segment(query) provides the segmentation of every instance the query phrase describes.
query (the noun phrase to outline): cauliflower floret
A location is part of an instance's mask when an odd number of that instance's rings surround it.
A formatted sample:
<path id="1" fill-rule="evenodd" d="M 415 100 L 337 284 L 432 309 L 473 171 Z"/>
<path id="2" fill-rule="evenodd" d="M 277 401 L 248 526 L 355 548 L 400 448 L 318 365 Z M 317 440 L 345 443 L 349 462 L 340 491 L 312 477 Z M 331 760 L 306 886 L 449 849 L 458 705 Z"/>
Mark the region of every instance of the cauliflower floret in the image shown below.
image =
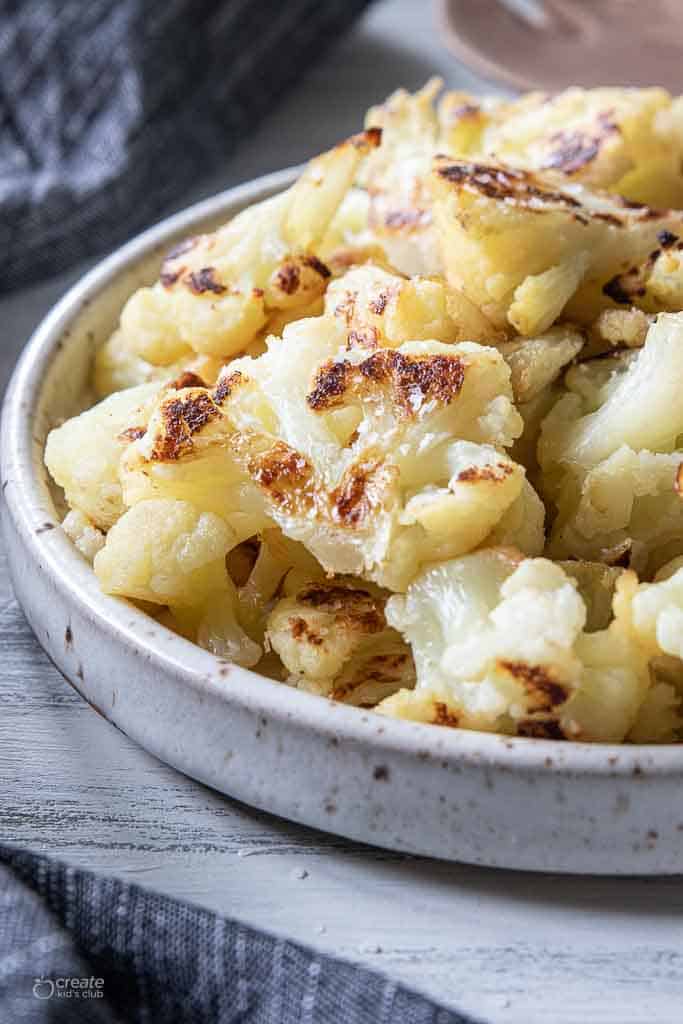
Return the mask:
<path id="1" fill-rule="evenodd" d="M 331 271 L 316 256 L 316 250 L 354 178 L 361 159 L 379 142 L 379 130 L 364 132 L 312 161 L 299 180 L 287 191 L 246 209 L 214 233 L 185 240 L 171 250 L 162 265 L 159 282 L 134 294 L 127 304 L 120 325 L 121 339 L 126 350 L 155 363 L 175 361 L 187 347 L 200 354 L 227 357 L 245 349 L 266 322 L 271 311 L 307 305 L 324 292 Z"/>
<path id="2" fill-rule="evenodd" d="M 62 522 L 62 528 L 78 549 L 91 564 L 96 554 L 105 544 L 105 535 L 78 509 L 71 509 L 67 514 Z"/>
<path id="3" fill-rule="evenodd" d="M 683 147 L 668 123 L 674 113 L 669 94 L 661 89 L 633 89 L 601 88 L 589 90 L 573 87 L 551 97 L 542 92 L 532 92 L 514 100 L 475 97 L 460 93 L 447 93 L 440 102 L 439 119 L 447 151 L 452 154 L 494 158 L 532 171 L 551 171 L 572 181 L 622 194 L 633 200 L 664 207 L 683 205 L 683 177 L 680 170 Z"/>
<path id="4" fill-rule="evenodd" d="M 432 101 L 441 87 L 440 79 L 431 79 L 420 91 L 412 95 L 401 89 L 392 94 L 383 105 L 371 108 L 366 115 L 366 127 L 379 126 L 382 130 L 382 144 L 369 158 L 363 170 L 362 183 L 366 186 L 370 199 L 368 221 L 371 232 L 385 251 L 391 264 L 403 273 L 428 275 L 441 272 L 440 262 L 431 217 L 431 199 L 426 184 L 431 158 L 438 150 L 438 124 Z"/>
<path id="5" fill-rule="evenodd" d="M 683 310 L 683 244 L 677 235 L 665 230 L 658 234 L 659 247 L 650 252 L 643 261 L 620 271 L 605 284 L 604 291 L 615 303 L 635 306 L 650 313 L 662 311 L 677 312 Z"/>
<path id="6" fill-rule="evenodd" d="M 428 568 L 411 584 L 405 596 L 393 596 L 387 604 L 386 617 L 412 644 L 418 680 L 414 695 L 402 692 L 381 703 L 378 711 L 469 728 L 523 735 L 608 742 L 622 740 L 633 725 L 650 683 L 647 657 L 619 617 L 605 630 L 586 634 L 586 607 L 573 582 L 558 566 L 544 559 L 524 559 L 512 549 L 489 549 Z M 634 588 L 630 578 L 623 589 Z M 628 596 L 622 596 L 622 606 L 627 606 Z"/>
<path id="7" fill-rule="evenodd" d="M 528 403 L 557 379 L 562 371 L 581 351 L 585 340 L 582 333 L 570 325 L 557 325 L 538 337 L 519 338 L 500 344 L 499 348 L 511 369 L 511 381 L 515 401 L 519 403 Z"/>
<path id="8" fill-rule="evenodd" d="M 679 551 L 683 538 L 683 505 L 679 494 L 678 473 L 683 453 L 676 449 L 678 436 L 683 434 L 683 413 L 678 394 L 678 383 L 683 366 L 683 316 L 661 314 L 649 331 L 643 348 L 619 359 L 599 359 L 570 370 L 565 379 L 567 391 L 544 420 L 538 450 L 547 493 L 556 503 L 559 513 L 553 528 L 549 553 L 556 558 L 574 557 L 611 562 L 629 554 L 630 565 L 649 575 Z"/>
<path id="9" fill-rule="evenodd" d="M 224 557 L 234 545 L 234 534 L 226 522 L 214 514 L 200 511 L 188 502 L 165 499 L 154 499 L 141 502 L 125 512 L 109 531 L 105 545 L 95 557 L 94 568 L 103 590 L 108 593 L 156 603 L 189 608 L 202 606 L 209 596 L 225 589 L 227 576 Z"/>
<path id="10" fill-rule="evenodd" d="M 446 275 L 453 288 L 461 288 L 496 328 L 514 327 L 524 335 L 543 333 L 561 313 L 580 322 L 589 322 L 612 301 L 603 292 L 604 285 L 627 263 L 639 263 L 656 247 L 658 235 L 665 230 L 682 232 L 683 214 L 673 211 L 662 213 L 634 205 L 606 193 L 591 192 L 580 185 L 558 184 L 557 176 L 535 173 L 495 162 L 465 162 L 437 155 L 429 181 L 433 198 L 432 209 Z"/>
<path id="11" fill-rule="evenodd" d="M 179 390 L 170 389 L 163 391 L 151 413 L 147 429 L 143 435 L 131 444 L 121 459 L 119 470 L 123 500 L 128 507 L 155 498 L 177 499 L 189 502 L 198 509 L 221 516 L 231 526 L 237 544 L 269 525 L 258 490 L 235 460 L 233 448 L 233 427 L 208 389 L 188 386 Z"/>
<path id="12" fill-rule="evenodd" d="M 325 297 L 325 311 L 328 317 L 334 317 L 348 348 L 359 347 L 370 349 L 380 347 L 395 348 L 406 340 L 437 340 L 445 342 L 456 341 L 458 330 L 448 311 L 448 291 L 442 282 L 418 277 L 407 279 L 388 272 L 376 266 L 367 265 L 354 268 L 330 284 Z"/>
<path id="13" fill-rule="evenodd" d="M 45 450 L 45 463 L 56 483 L 62 487 L 69 505 L 80 510 L 96 527 L 105 530 L 112 526 L 124 510 L 118 474 L 118 465 L 122 453 L 136 433 L 144 430 L 159 388 L 159 384 L 146 384 L 114 394 L 82 413 L 70 419 L 49 433 Z"/>
<path id="14" fill-rule="evenodd" d="M 652 319 L 641 310 L 634 307 L 626 309 L 607 309 L 602 311 L 590 327 L 588 342 L 580 355 L 582 359 L 587 359 L 617 350 L 640 348 L 644 344 Z"/>
<path id="15" fill-rule="evenodd" d="M 305 544 L 327 571 L 362 576 L 394 589 L 403 589 L 423 561 L 451 556 L 479 545 L 522 491 L 524 472 L 501 451 L 522 429 L 512 403 L 508 369 L 498 351 L 473 344 L 444 345 L 433 341 L 406 343 L 394 349 L 339 351 L 336 326 L 324 317 L 288 325 L 281 340 L 270 341 L 268 352 L 256 360 L 237 360 L 226 369 L 223 379 L 227 393 L 221 407 L 237 429 L 235 448 L 241 466 L 259 488 L 269 513 L 286 535 Z"/>
<path id="16" fill-rule="evenodd" d="M 115 392 L 153 381 L 167 384 L 185 373 L 192 373 L 201 378 L 207 384 L 214 383 L 225 361 L 223 358 L 195 353 L 188 347 L 184 355 L 170 365 L 159 365 L 142 358 L 130 349 L 130 339 L 124 339 L 121 330 L 117 329 L 96 353 L 93 380 L 95 394 L 101 399 Z"/>
<path id="17" fill-rule="evenodd" d="M 414 670 L 410 651 L 398 633 L 387 627 L 384 612 L 385 598 L 378 590 L 343 579 L 310 581 L 299 586 L 276 604 L 268 619 L 267 638 L 290 673 L 289 682 L 308 691 L 353 704 L 372 705 L 402 687 L 409 687 L 414 681 Z"/>

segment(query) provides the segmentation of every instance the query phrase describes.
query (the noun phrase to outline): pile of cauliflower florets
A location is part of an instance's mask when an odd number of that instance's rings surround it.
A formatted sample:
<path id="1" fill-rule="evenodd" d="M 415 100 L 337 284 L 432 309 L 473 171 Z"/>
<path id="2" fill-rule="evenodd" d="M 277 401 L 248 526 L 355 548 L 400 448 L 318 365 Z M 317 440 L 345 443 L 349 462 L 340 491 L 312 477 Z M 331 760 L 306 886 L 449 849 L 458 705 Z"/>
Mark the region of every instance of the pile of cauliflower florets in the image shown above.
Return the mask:
<path id="1" fill-rule="evenodd" d="M 683 102 L 661 90 L 571 89 L 556 96 L 531 94 L 512 101 L 440 92 L 432 81 L 415 96 L 401 90 L 367 114 L 366 130 L 316 159 L 289 190 L 246 210 L 216 232 L 180 241 L 167 255 L 156 282 L 133 293 L 94 364 L 97 404 L 50 432 L 44 458 L 69 507 L 62 527 L 92 565 L 104 591 L 135 602 L 165 625 L 219 656 L 303 690 L 406 719 L 521 736 L 605 742 L 670 742 L 683 739 L 683 399 Z"/>

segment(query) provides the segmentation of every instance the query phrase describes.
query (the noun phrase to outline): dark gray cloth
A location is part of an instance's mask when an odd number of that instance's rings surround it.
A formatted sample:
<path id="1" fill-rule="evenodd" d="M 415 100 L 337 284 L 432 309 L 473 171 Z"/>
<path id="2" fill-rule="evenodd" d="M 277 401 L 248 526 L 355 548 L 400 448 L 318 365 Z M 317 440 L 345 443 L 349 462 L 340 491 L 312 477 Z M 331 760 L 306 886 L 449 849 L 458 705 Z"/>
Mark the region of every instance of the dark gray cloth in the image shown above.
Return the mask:
<path id="1" fill-rule="evenodd" d="M 101 254 L 146 225 L 235 148 L 291 84 L 313 64 L 351 23 L 370 0 L 0 0 L 0 291 L 29 284 L 76 261 Z"/>
<path id="2" fill-rule="evenodd" d="M 0 846 L 0 1021 L 9 1024 L 81 1024 L 119 1024 L 125 1022 L 160 1024 L 379 1024 L 472 1024 L 471 1019 L 443 1008 L 380 975 L 271 936 L 209 912 L 120 881 L 77 870 L 52 859 Z"/>

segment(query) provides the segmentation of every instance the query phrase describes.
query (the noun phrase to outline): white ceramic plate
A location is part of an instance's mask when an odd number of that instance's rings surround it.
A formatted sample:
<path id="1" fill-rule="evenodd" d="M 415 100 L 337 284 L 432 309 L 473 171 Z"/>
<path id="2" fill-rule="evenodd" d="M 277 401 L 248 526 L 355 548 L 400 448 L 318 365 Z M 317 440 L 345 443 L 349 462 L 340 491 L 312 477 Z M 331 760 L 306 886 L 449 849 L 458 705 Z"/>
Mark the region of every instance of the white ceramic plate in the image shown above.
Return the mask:
<path id="1" fill-rule="evenodd" d="M 155 279 L 163 253 L 177 238 L 204 230 L 290 184 L 295 172 L 286 171 L 229 191 L 164 221 L 107 258 L 70 291 L 46 318 L 28 344 L 8 390 L 2 425 L 3 522 L 15 592 L 39 641 L 68 680 L 97 711 L 156 756 L 202 782 L 253 805 L 307 825 L 393 849 L 492 866 L 578 873 L 662 874 L 683 871 L 683 747 L 614 747 L 496 736 L 392 720 L 297 691 L 221 661 L 165 629 L 126 602 L 102 595 L 90 568 L 59 529 L 59 514 L 42 459 L 46 432 L 62 418 L 83 408 L 93 354 L 115 326 L 122 304 L 135 287 Z"/>

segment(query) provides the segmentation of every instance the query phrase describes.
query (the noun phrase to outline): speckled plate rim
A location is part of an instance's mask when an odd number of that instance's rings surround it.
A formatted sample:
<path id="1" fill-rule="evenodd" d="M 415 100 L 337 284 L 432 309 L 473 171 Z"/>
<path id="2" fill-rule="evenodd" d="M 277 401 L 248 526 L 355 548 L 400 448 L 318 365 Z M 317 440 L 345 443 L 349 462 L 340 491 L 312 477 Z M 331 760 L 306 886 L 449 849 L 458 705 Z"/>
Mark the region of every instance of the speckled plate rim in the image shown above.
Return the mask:
<path id="1" fill-rule="evenodd" d="M 201 698 L 210 694 L 213 708 L 221 704 L 290 728 L 294 723 L 298 735 L 311 733 L 331 744 L 359 745 L 376 761 L 396 756 L 417 766 L 431 760 L 487 774 L 498 770 L 519 775 L 581 781 L 665 779 L 683 787 L 683 745 L 619 746 L 508 737 L 399 721 L 301 692 L 235 666 L 230 666 L 163 627 L 126 602 L 101 593 L 91 570 L 60 529 L 42 461 L 43 436 L 35 436 L 35 409 L 46 369 L 61 347 L 68 344 L 69 324 L 130 264 L 166 246 L 204 221 L 231 217 L 243 207 L 277 192 L 292 182 L 297 169 L 288 169 L 216 195 L 162 221 L 111 254 L 73 286 L 48 314 L 29 340 L 9 385 L 1 419 L 3 522 L 16 591 L 40 642 L 73 685 L 96 709 L 153 753 L 191 775 L 216 786 L 215 772 L 203 773 L 185 757 L 164 749 L 163 737 L 152 741 L 128 714 L 125 722 L 115 707 L 99 708 L 69 654 L 68 626 L 61 654 L 54 639 L 40 634 L 41 609 L 28 592 L 23 570 L 12 556 L 18 546 L 22 549 L 21 566 L 35 571 L 57 599 L 109 643 L 133 650 L 144 658 L 151 671 L 179 680 Z M 382 845 L 477 862 L 553 870 L 576 870 L 558 858 L 537 866 L 526 858 L 459 855 L 432 849 L 430 842 L 368 835 L 366 828 L 353 829 L 304 813 L 289 813 L 280 801 L 259 801 L 220 784 L 216 787 L 264 808 L 311 825 Z M 640 872 L 639 863 L 604 868 L 577 862 L 576 871 Z M 683 847 L 679 863 L 654 869 L 668 873 L 683 869 Z"/>

